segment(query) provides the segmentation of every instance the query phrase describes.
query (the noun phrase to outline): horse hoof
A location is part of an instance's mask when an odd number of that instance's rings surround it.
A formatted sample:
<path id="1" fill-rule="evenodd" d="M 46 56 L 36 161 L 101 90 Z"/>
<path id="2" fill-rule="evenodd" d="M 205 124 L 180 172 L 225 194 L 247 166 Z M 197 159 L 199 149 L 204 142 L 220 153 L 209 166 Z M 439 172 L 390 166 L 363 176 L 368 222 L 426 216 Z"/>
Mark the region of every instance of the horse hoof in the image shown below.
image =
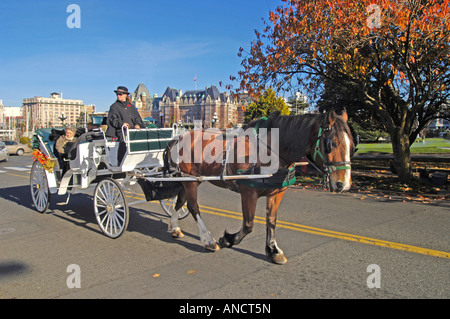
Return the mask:
<path id="1" fill-rule="evenodd" d="M 282 265 L 287 263 L 287 259 L 284 255 L 283 253 L 281 254 L 272 254 L 269 256 L 269 260 L 273 263 L 277 264 Z"/>
<path id="2" fill-rule="evenodd" d="M 214 243 L 210 243 L 205 245 L 206 250 L 214 252 L 219 250 L 220 248 L 220 247 L 215 241 Z"/>
<path id="3" fill-rule="evenodd" d="M 218 243 L 221 249 L 222 248 L 230 248 L 234 245 L 231 243 L 230 243 L 226 237 L 227 236 L 224 236 L 219 239 Z"/>
<path id="4" fill-rule="evenodd" d="M 179 239 L 184 237 L 184 233 L 179 229 L 175 229 L 174 231 L 173 229 L 171 233 L 173 238 Z"/>
<path id="5" fill-rule="evenodd" d="M 234 239 L 235 235 L 231 234 L 230 234 L 226 231 L 225 230 L 223 237 L 220 238 L 218 242 L 219 246 L 222 248 L 231 248 L 234 244 Z"/>

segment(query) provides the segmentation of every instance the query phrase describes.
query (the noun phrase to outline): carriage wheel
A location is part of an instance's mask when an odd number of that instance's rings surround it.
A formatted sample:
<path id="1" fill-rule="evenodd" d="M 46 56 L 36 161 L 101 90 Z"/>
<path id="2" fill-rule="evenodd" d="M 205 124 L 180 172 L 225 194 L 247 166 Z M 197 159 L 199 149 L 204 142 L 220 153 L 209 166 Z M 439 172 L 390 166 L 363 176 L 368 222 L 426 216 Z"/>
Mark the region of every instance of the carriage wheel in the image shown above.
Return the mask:
<path id="1" fill-rule="evenodd" d="M 160 203 L 165 213 L 170 217 L 172 216 L 172 215 L 175 211 L 175 207 L 177 200 L 177 196 L 176 196 L 169 199 L 160 200 Z M 178 217 L 179 220 L 183 219 L 189 215 L 189 210 L 188 210 L 186 205 L 184 205 L 178 212 L 179 216 Z"/>
<path id="2" fill-rule="evenodd" d="M 38 212 L 43 213 L 47 210 L 50 202 L 50 193 L 46 173 L 44 168 L 40 162 L 34 161 L 31 169 L 30 180 L 30 185 L 31 195 L 35 208 Z"/>
<path id="3" fill-rule="evenodd" d="M 97 221 L 98 224 L 104 234 L 111 238 L 117 238 L 121 236 L 127 227 L 129 218 L 129 211 L 126 199 L 120 185 L 114 180 L 110 178 L 105 178 L 97 184 L 94 193 L 94 208 Z"/>

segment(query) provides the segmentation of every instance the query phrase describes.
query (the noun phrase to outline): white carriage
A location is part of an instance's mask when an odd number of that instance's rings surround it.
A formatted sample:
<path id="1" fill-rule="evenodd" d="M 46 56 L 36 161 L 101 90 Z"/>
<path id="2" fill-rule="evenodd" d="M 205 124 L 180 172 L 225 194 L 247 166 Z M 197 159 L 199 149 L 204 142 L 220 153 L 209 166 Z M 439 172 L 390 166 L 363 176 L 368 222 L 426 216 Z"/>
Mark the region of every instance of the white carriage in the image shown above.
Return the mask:
<path id="1" fill-rule="evenodd" d="M 163 163 L 162 157 L 164 149 L 176 133 L 176 129 L 152 128 L 150 129 L 126 130 L 126 152 L 121 163 L 117 163 L 117 155 L 119 143 L 107 138 L 101 130 L 89 132 L 80 135 L 69 153 L 67 158 L 61 159 L 54 148 L 55 137 L 52 138 L 52 129 L 40 129 L 36 131 L 34 138 L 34 147 L 38 152 L 43 154 L 42 158 L 51 163 L 48 169 L 40 160 L 35 160 L 32 166 L 30 178 L 31 195 L 36 210 L 43 213 L 49 208 L 51 194 L 67 195 L 67 204 L 71 194 L 94 191 L 94 210 L 98 224 L 105 235 L 112 238 L 116 238 L 123 234 L 128 224 L 129 216 L 129 206 L 141 201 L 128 202 L 127 197 L 134 197 L 135 193 L 130 187 L 141 180 L 154 176 L 161 176 Z M 176 197 L 182 186 L 178 181 L 172 183 L 155 181 L 153 186 L 158 192 L 146 193 L 146 200 L 160 200 L 163 209 L 170 217 L 175 203 Z M 183 207 L 179 218 L 183 218 L 188 215 L 188 210 Z"/>

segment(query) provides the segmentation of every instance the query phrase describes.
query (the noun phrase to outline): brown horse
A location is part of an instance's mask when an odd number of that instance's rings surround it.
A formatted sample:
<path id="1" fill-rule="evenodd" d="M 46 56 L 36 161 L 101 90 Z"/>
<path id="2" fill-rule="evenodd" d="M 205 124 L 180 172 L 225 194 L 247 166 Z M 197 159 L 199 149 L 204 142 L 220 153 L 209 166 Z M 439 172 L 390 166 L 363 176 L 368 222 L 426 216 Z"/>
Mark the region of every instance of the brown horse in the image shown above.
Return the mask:
<path id="1" fill-rule="evenodd" d="M 281 116 L 278 112 L 267 119 L 255 120 L 249 124 L 243 135 L 223 138 L 222 132 L 200 130 L 190 131 L 171 143 L 166 150 L 164 157 L 166 169 L 175 168 L 175 175 L 199 177 L 197 181 L 183 181 L 184 190 L 179 195 L 175 209 L 178 210 L 187 201 L 188 208 L 197 223 L 201 241 L 207 249 L 215 251 L 222 247 L 231 247 L 238 244 L 253 229 L 256 206 L 258 198 L 267 196 L 266 217 L 266 254 L 272 263 L 283 264 L 288 261 L 278 246 L 275 237 L 275 230 L 278 208 L 288 185 L 295 181 L 294 163 L 306 156 L 322 170 L 331 191 L 340 192 L 349 190 L 351 185 L 350 158 L 354 151 L 352 135 L 347 124 L 347 114 L 337 115 L 333 110 L 325 114 L 309 114 L 298 116 Z M 231 235 L 226 231 L 218 243 L 210 234 L 201 218 L 197 198 L 197 190 L 203 176 L 236 176 L 240 174 L 253 176 L 257 174 L 271 173 L 271 178 L 241 179 L 210 181 L 215 185 L 228 188 L 241 194 L 243 225 L 239 232 Z M 182 237 L 183 235 L 177 224 L 178 217 L 176 213 L 172 215 L 170 228 L 174 237 Z"/>

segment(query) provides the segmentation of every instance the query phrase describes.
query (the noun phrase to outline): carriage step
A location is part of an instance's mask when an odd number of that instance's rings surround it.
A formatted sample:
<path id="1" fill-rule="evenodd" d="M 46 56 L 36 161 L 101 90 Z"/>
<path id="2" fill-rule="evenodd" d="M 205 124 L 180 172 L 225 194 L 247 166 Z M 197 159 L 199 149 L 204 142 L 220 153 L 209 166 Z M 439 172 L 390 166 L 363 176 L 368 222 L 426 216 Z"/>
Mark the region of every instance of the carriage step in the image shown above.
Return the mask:
<path id="1" fill-rule="evenodd" d="M 59 206 L 66 205 L 69 203 L 70 198 L 70 194 L 69 192 L 67 198 L 65 202 L 59 202 L 55 204 Z"/>

